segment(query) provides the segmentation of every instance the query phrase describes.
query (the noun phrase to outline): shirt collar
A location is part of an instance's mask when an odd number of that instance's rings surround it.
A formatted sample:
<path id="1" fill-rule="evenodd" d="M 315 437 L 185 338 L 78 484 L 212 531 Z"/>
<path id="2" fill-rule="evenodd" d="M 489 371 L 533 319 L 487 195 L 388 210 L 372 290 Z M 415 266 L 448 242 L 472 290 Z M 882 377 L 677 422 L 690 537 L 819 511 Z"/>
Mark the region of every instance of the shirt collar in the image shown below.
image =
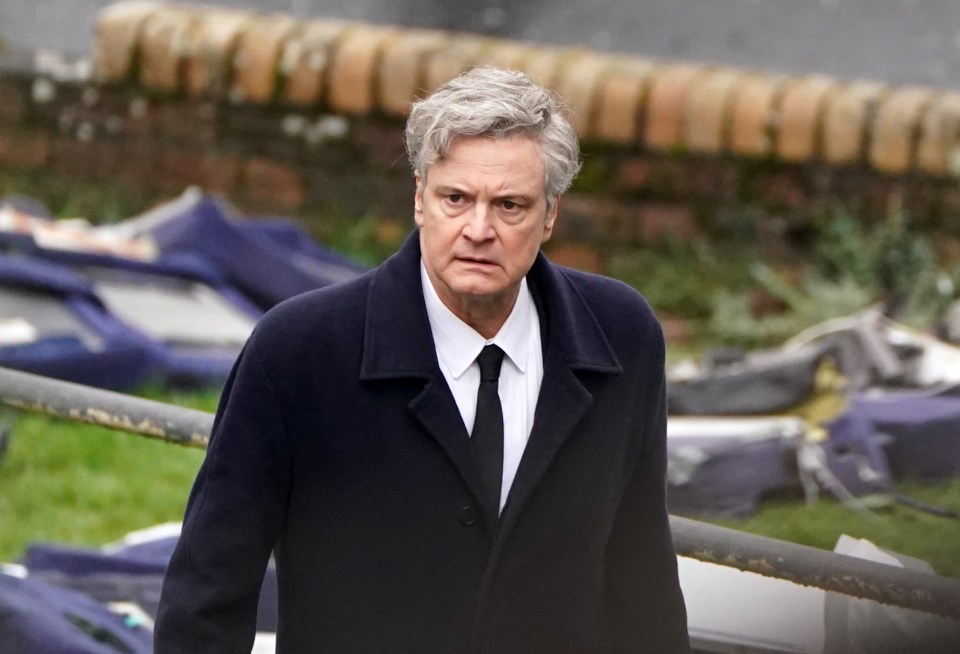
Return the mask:
<path id="1" fill-rule="evenodd" d="M 521 373 L 525 373 L 530 330 L 539 326 L 534 302 L 525 277 L 521 281 L 518 297 L 510 313 L 502 327 L 492 339 L 487 340 L 458 317 L 444 305 L 431 282 L 421 258 L 420 266 L 421 280 L 427 313 L 438 356 L 454 378 L 458 380 L 475 360 L 484 346 L 491 343 L 499 346 L 506 356 Z"/>

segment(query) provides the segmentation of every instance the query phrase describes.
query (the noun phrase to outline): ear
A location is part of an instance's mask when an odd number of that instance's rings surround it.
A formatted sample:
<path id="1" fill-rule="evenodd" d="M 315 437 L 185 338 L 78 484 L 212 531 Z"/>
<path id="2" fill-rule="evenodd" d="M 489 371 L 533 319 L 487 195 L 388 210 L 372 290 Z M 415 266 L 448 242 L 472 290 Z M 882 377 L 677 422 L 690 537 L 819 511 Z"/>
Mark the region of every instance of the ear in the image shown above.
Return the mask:
<path id="1" fill-rule="evenodd" d="M 422 205 L 423 191 L 423 184 L 419 173 L 415 173 L 415 182 L 416 184 L 414 200 L 415 215 L 414 217 L 417 225 L 422 227 L 423 221 Z"/>
<path id="2" fill-rule="evenodd" d="M 549 240 L 552 234 L 553 229 L 558 213 L 559 197 L 554 200 L 552 207 L 546 214 L 543 233 L 541 243 L 543 243 Z"/>

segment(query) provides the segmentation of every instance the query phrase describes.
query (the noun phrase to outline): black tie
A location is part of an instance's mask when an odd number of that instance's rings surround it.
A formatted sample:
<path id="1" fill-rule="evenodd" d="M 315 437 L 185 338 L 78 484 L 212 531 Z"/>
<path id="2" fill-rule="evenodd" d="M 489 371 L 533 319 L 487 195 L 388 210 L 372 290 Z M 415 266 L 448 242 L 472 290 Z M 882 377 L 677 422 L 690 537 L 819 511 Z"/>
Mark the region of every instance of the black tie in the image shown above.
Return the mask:
<path id="1" fill-rule="evenodd" d="M 503 466 L 503 417 L 498 391 L 498 380 L 504 353 L 497 345 L 486 345 L 477 358 L 481 379 L 478 390 L 476 415 L 471 438 L 471 445 L 479 468 L 486 493 L 487 506 L 492 509 L 492 515 L 499 515 L 499 511 Z"/>

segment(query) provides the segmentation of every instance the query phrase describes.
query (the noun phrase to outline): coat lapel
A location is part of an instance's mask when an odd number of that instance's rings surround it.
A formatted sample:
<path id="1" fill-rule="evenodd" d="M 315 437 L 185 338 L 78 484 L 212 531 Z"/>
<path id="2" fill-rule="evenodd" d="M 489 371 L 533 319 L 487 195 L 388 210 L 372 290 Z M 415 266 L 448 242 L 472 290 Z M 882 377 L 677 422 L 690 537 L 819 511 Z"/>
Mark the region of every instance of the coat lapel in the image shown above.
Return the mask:
<path id="1" fill-rule="evenodd" d="M 529 498 L 563 444 L 574 431 L 593 401 L 592 396 L 576 374 L 581 371 L 620 375 L 622 369 L 592 311 L 567 277 L 541 254 L 528 275 L 540 319 L 544 348 L 544 375 L 532 430 L 501 518 L 501 537 L 505 537 L 516 522 Z"/>
<path id="2" fill-rule="evenodd" d="M 376 270 L 369 290 L 360 378 L 369 381 L 385 381 L 407 379 L 419 379 L 424 381 L 423 389 L 409 405 L 409 410 L 448 456 L 480 506 L 483 495 L 482 484 L 469 447 L 469 438 L 454 399 L 440 370 L 423 297 L 420 276 L 419 230 L 414 230 L 399 251 Z"/>

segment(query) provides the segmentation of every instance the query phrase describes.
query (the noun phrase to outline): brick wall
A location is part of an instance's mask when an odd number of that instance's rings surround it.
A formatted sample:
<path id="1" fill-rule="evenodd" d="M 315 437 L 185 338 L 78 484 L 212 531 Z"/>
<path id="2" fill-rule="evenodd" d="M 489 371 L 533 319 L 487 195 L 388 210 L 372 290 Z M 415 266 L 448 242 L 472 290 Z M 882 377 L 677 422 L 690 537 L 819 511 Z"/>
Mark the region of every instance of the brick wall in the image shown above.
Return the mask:
<path id="1" fill-rule="evenodd" d="M 327 221 L 376 217 L 376 237 L 392 248 L 410 224 L 413 185 L 403 152 L 401 130 L 410 102 L 470 66 L 488 63 L 518 68 L 562 94 L 583 143 L 584 169 L 574 189 L 561 204 L 561 221 L 550 245 L 552 257 L 582 268 L 603 271 L 610 253 L 670 239 L 722 232 L 748 219 L 767 239 L 780 240 L 837 201 L 868 220 L 879 220 L 893 201 L 953 244 L 960 235 L 960 93 L 943 89 L 889 86 L 878 82 L 802 76 L 606 54 L 461 34 L 340 21 L 310 20 L 202 6 L 134 2 L 109 5 L 98 21 L 90 75 L 59 75 L 38 71 L 0 73 L 0 169 L 110 182 L 146 206 L 195 185 L 225 195 L 247 212 L 300 215 L 321 234 Z"/>

